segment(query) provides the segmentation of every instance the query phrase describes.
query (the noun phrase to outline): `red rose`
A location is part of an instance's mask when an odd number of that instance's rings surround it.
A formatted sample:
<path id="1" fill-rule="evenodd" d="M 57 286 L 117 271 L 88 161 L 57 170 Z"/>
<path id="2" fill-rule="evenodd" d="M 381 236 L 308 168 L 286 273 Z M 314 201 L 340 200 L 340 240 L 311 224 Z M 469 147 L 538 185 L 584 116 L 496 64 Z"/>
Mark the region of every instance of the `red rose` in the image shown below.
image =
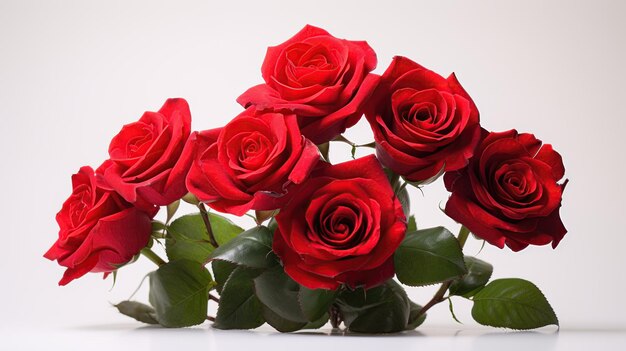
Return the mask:
<path id="1" fill-rule="evenodd" d="M 298 127 L 295 115 L 285 115 L 278 113 L 259 113 L 252 109 L 248 109 L 236 117 L 223 128 L 194 133 L 192 137 L 193 151 L 195 157 L 187 178 L 187 187 L 200 201 L 205 202 L 215 210 L 241 216 L 251 209 L 258 210 L 272 210 L 279 207 L 288 187 L 292 183 L 298 184 L 304 180 L 320 158 L 317 147 L 302 136 Z"/>
<path id="2" fill-rule="evenodd" d="M 406 224 L 404 213 L 381 166 L 373 155 L 336 165 L 321 163 L 308 180 L 297 188 L 287 205 L 282 208 L 276 219 L 278 226 L 274 235 L 273 249 L 281 259 L 286 273 L 299 283 L 309 288 L 336 289 L 341 283 L 353 288 L 361 286 L 368 288 L 378 285 L 394 276 L 393 254 L 405 236 Z"/>
<path id="3" fill-rule="evenodd" d="M 97 171 L 103 178 L 110 188 L 116 191 L 126 200 L 143 208 L 167 205 L 179 199 L 187 193 L 185 186 L 185 179 L 191 160 L 190 158 L 181 157 L 191 130 L 191 118 L 188 103 L 183 99 L 168 99 L 158 112 L 145 112 L 139 121 L 124 126 L 118 134 L 113 138 L 109 147 L 110 159 L 104 162 Z"/>
<path id="4" fill-rule="evenodd" d="M 464 225 L 477 236 L 496 246 L 503 248 L 505 244 L 515 251 L 519 251 L 530 245 L 544 245 L 550 243 L 555 247 L 567 232 L 559 216 L 562 196 L 565 185 L 556 183 L 564 176 L 565 170 L 560 155 L 548 144 L 543 145 L 533 134 L 518 134 L 515 129 L 506 132 L 496 133 L 483 132 L 483 139 L 469 165 L 462 170 L 446 173 L 444 179 L 447 189 L 453 193 L 447 203 L 445 211 L 447 215 Z"/>
<path id="5" fill-rule="evenodd" d="M 446 171 L 456 170 L 465 166 L 480 138 L 479 113 L 474 103 L 453 74 L 446 79 L 414 62 L 404 57 L 397 56 L 382 76 L 379 84 L 365 112 L 374 134 L 377 155 L 381 163 L 410 181 L 419 182 L 430 182 Z"/>
<path id="6" fill-rule="evenodd" d="M 376 67 L 376 55 L 370 46 L 364 41 L 351 41 L 335 38 L 323 29 L 307 25 L 293 37 L 280 45 L 268 48 L 262 67 L 262 73 L 265 83 L 251 88 L 236 100 L 244 107 L 254 105 L 261 110 L 289 111 L 298 115 L 298 123 L 303 134 L 317 144 L 329 141 L 357 123 L 362 114 L 362 105 L 371 93 L 377 82 L 378 76 L 368 73 Z"/>
<path id="7" fill-rule="evenodd" d="M 57 260 L 60 266 L 68 267 L 58 285 L 65 285 L 89 272 L 113 272 L 120 266 L 128 262 L 146 246 L 152 232 L 151 219 L 155 212 L 149 214 L 140 210 L 122 199 L 117 193 L 103 189 L 97 185 L 93 169 L 89 167 L 82 167 L 77 174 L 72 175 L 73 193 L 65 202 L 61 210 L 55 217 L 60 228 L 59 238 L 44 256 L 51 260 Z"/>

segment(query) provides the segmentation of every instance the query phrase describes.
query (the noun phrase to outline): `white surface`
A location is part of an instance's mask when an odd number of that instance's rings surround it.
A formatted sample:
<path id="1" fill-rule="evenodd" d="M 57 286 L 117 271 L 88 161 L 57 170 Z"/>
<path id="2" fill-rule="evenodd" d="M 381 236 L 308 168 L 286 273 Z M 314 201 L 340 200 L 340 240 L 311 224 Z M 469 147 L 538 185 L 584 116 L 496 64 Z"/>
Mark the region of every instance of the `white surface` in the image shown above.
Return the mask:
<path id="1" fill-rule="evenodd" d="M 625 1 L 407 1 L 399 2 L 361 1 L 260 1 L 251 3 L 195 1 L 60 1 L 0 0 L 0 166 L 2 249 L 0 264 L 2 312 L 0 330 L 11 343 L 59 345 L 68 338 L 76 345 L 142 345 L 164 350 L 163 345 L 198 343 L 226 349 L 243 340 L 261 345 L 353 345 L 389 345 L 399 349 L 426 346 L 480 346 L 505 341 L 513 349 L 517 345 L 562 347 L 623 340 L 623 334 L 567 332 L 574 329 L 626 328 L 626 300 L 621 296 L 626 287 L 624 277 L 626 237 L 623 232 L 626 167 L 624 153 L 625 118 L 622 106 L 626 92 Z M 260 68 L 266 47 L 284 41 L 307 23 L 322 26 L 338 37 L 368 41 L 378 54 L 380 74 L 396 53 L 407 56 L 444 75 L 454 71 L 479 106 L 483 126 L 493 130 L 516 129 L 534 133 L 563 154 L 570 183 L 565 193 L 562 217 L 570 232 L 555 252 L 550 247 L 532 247 L 518 254 L 487 246 L 479 256 L 495 265 L 494 278 L 517 276 L 536 282 L 552 303 L 564 328 L 558 337 L 526 334 L 467 337 L 447 338 L 448 332 L 433 331 L 433 338 L 326 338 L 272 335 L 257 337 L 252 333 L 205 330 L 135 330 L 138 325 L 115 313 L 108 303 L 127 298 L 145 273 L 154 268 L 143 259 L 120 272 L 116 288 L 109 292 L 112 283 L 92 274 L 61 289 L 56 285 L 63 269 L 41 257 L 58 233 L 53 217 L 70 191 L 70 175 L 83 165 L 97 166 L 105 157 L 109 141 L 124 124 L 138 119 L 144 110 L 157 110 L 167 97 L 184 96 L 191 105 L 194 130 L 222 126 L 241 110 L 234 99 L 248 87 L 261 82 Z M 455 230 L 457 226 L 436 208 L 448 198 L 441 181 L 424 189 L 425 196 L 412 189 L 413 207 L 421 227 L 443 224 Z M 430 311 L 426 326 L 452 322 L 444 305 Z M 372 141 L 367 125 L 362 123 L 347 135 L 359 143 Z M 457 301 L 457 314 L 467 325 L 473 325 L 466 301 Z M 408 289 L 414 300 L 424 303 L 434 291 L 430 289 Z M 471 240 L 467 253 L 477 253 L 480 243 Z M 333 155 L 349 151 L 336 146 Z M 82 326 L 66 329 L 53 326 Z M 145 299 L 145 289 L 137 297 Z"/>
<path id="2" fill-rule="evenodd" d="M 278 334 L 267 328 L 251 331 L 224 331 L 210 328 L 166 329 L 147 327 L 140 328 L 130 324 L 112 324 L 50 329 L 39 331 L 34 336 L 32 330 L 20 330 L 10 335 L 2 343 L 6 350 L 39 350 L 44 343 L 48 350 L 64 349 L 68 351 L 88 349 L 92 351 L 129 350 L 147 350 L 160 351 L 183 350 L 218 350 L 222 351 L 261 350 L 296 350 L 300 351 L 341 350 L 377 351 L 384 350 L 402 351 L 407 350 L 432 350 L 521 351 L 537 350 L 546 351 L 607 350 L 624 350 L 626 346 L 626 332 L 607 330 L 583 330 L 555 332 L 551 329 L 531 332 L 509 332 L 500 330 L 442 327 L 426 327 L 421 330 L 394 335 L 364 335 L 333 332 L 331 328 L 326 328 L 313 332 L 300 332 L 293 334 Z"/>

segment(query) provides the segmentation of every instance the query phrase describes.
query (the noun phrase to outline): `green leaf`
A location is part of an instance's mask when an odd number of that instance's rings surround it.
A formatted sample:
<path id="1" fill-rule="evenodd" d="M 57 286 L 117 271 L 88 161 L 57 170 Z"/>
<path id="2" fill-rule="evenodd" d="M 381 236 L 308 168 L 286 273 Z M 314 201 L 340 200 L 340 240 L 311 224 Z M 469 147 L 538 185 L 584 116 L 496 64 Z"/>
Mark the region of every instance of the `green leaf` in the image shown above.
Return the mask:
<path id="1" fill-rule="evenodd" d="M 136 320 L 144 323 L 151 324 L 159 324 L 156 316 L 156 312 L 153 307 L 139 302 L 133 301 L 123 301 L 113 306 L 118 309 L 119 312 Z"/>
<path id="2" fill-rule="evenodd" d="M 282 266 L 277 266 L 276 268 L 265 271 L 254 280 L 254 284 L 256 295 L 263 304 L 274 312 L 279 316 L 289 321 L 303 323 L 303 325 L 309 322 L 300 307 L 298 297 L 300 289 L 300 285 L 284 273 Z"/>
<path id="3" fill-rule="evenodd" d="M 270 308 L 264 305 L 263 304 L 262 310 L 262 314 L 267 323 L 271 325 L 275 329 L 280 332 L 291 332 L 299 330 L 304 328 L 308 323 L 306 322 L 295 322 L 284 318 L 275 312 Z"/>
<path id="4" fill-rule="evenodd" d="M 276 217 L 272 217 L 269 222 L 267 226 L 271 233 L 273 234 L 276 230 L 278 226 L 277 222 L 275 218 Z"/>
<path id="5" fill-rule="evenodd" d="M 152 223 L 152 232 L 155 233 L 159 233 L 167 229 L 167 225 L 159 221 L 155 220 L 153 220 Z"/>
<path id="6" fill-rule="evenodd" d="M 178 209 L 180 205 L 180 200 L 177 200 L 166 206 L 167 212 L 166 223 L 169 223 L 170 221 L 174 216 Z"/>
<path id="7" fill-rule="evenodd" d="M 426 319 L 427 315 L 426 313 L 422 314 L 419 314 L 422 308 L 422 306 L 417 304 L 412 301 L 410 301 L 410 311 L 408 323 L 405 329 L 406 330 L 413 330 L 415 329 L 422 324 Z"/>
<path id="8" fill-rule="evenodd" d="M 199 213 L 182 216 L 173 221 L 168 227 L 169 238 L 166 241 L 166 252 L 169 260 L 182 259 L 187 259 L 202 263 L 207 262 L 209 255 L 216 249 L 211 245 L 206 227 Z M 209 213 L 209 217 L 214 236 L 219 245 L 224 245 L 239 234 L 243 232 L 243 229 L 233 223 L 228 219 L 217 214 Z"/>
<path id="9" fill-rule="evenodd" d="M 289 332 L 306 328 L 318 328 L 324 325 L 328 320 L 328 309 L 335 295 L 334 291 L 308 289 L 299 285 L 284 272 L 282 266 L 278 265 L 273 268 L 265 271 L 254 279 L 254 284 L 256 295 L 263 305 L 263 316 L 270 325 L 280 332 Z"/>
<path id="10" fill-rule="evenodd" d="M 307 319 L 311 322 L 318 320 L 324 316 L 328 311 L 335 299 L 337 292 L 333 290 L 317 289 L 311 289 L 301 286 L 300 289 L 298 299 L 302 310 Z M 328 320 L 327 316 L 326 320 Z"/>
<path id="11" fill-rule="evenodd" d="M 410 314 L 410 302 L 403 288 L 393 280 L 389 281 L 378 287 L 370 289 L 366 291 L 360 288 L 353 291 L 345 291 L 341 293 L 336 302 L 342 314 L 344 323 L 349 330 L 354 332 L 369 333 L 390 333 L 403 331 L 407 327 Z"/>
<path id="12" fill-rule="evenodd" d="M 471 256 L 465 256 L 464 260 L 468 272 L 461 278 L 454 281 L 450 286 L 449 291 L 451 295 L 458 295 L 466 297 L 470 297 L 477 293 L 479 290 L 487 284 L 493 272 L 493 266 L 489 263 Z"/>
<path id="13" fill-rule="evenodd" d="M 267 268 L 276 264 L 277 262 L 275 255 L 272 252 L 272 234 L 267 227 L 261 226 L 257 226 L 237 236 L 227 243 L 214 250 L 209 258 L 215 260 L 221 260 L 230 262 L 250 268 Z"/>
<path id="14" fill-rule="evenodd" d="M 396 195 L 402 206 L 402 208 L 406 218 L 409 218 L 410 212 L 410 198 L 406 186 L 401 186 L 401 188 L 397 191 Z"/>
<path id="15" fill-rule="evenodd" d="M 254 293 L 254 285 L 253 280 L 259 275 L 259 271 L 241 267 L 237 267 L 230 275 L 223 287 L 215 322 L 213 326 L 219 329 L 253 329 L 259 327 L 265 322 L 262 313 L 262 305 Z"/>
<path id="16" fill-rule="evenodd" d="M 217 282 L 216 288 L 217 292 L 221 294 L 224 285 L 227 280 L 231 274 L 237 266 L 233 263 L 225 261 L 215 260 L 211 262 L 212 268 L 213 273 L 216 284 Z"/>
<path id="17" fill-rule="evenodd" d="M 457 239 L 446 229 L 442 227 L 436 227 L 408 233 L 395 253 L 394 258 L 397 277 L 403 284 L 411 286 L 422 286 L 441 282 L 461 276 L 466 273 L 466 270 L 461 249 Z"/>
<path id="18" fill-rule="evenodd" d="M 473 296 L 472 316 L 479 324 L 490 326 L 524 330 L 537 328 L 548 325 L 559 325 L 557 316 L 542 292 L 532 283 L 522 279 L 511 278 L 494 280 Z"/>
<path id="19" fill-rule="evenodd" d="M 461 324 L 463 324 L 457 317 L 454 311 L 454 307 L 452 301 L 453 300 L 449 297 L 447 298 L 449 305 L 449 310 L 453 319 L 458 323 Z"/>
<path id="20" fill-rule="evenodd" d="M 407 233 L 417 231 L 417 227 L 416 220 L 414 215 L 410 215 L 412 216 L 409 216 L 407 224 Z"/>
<path id="21" fill-rule="evenodd" d="M 329 314 L 325 313 L 319 318 L 315 321 L 310 322 L 305 325 L 300 329 L 318 329 L 324 326 L 328 322 L 329 318 Z"/>
<path id="22" fill-rule="evenodd" d="M 155 307 L 157 319 L 162 326 L 169 327 L 182 327 L 196 325 L 204 322 L 207 315 L 208 293 L 213 283 L 209 271 L 197 262 L 186 260 L 175 260 L 163 265 L 150 274 L 150 288 L 149 299 L 151 304 Z"/>
<path id="23" fill-rule="evenodd" d="M 182 201 L 193 205 L 197 205 L 200 203 L 196 196 L 189 192 L 190 193 L 188 193 L 182 197 Z"/>

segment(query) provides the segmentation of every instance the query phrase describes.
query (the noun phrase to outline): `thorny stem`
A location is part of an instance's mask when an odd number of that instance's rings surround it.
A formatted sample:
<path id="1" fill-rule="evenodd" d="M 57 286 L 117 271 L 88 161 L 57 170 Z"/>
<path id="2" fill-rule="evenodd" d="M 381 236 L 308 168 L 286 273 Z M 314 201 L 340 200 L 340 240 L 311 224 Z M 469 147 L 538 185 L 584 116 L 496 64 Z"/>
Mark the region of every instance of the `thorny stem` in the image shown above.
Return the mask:
<path id="1" fill-rule="evenodd" d="M 153 251 L 149 248 L 146 247 L 141 250 L 141 254 L 143 255 L 158 266 L 161 266 L 167 263 Z"/>
<path id="2" fill-rule="evenodd" d="M 203 203 L 198 203 L 197 206 L 199 210 L 204 223 L 207 230 L 208 235 L 210 244 L 215 248 L 219 247 L 219 245 L 216 240 L 213 233 L 209 218 L 208 213 Z"/>
<path id="3" fill-rule="evenodd" d="M 419 311 L 418 316 L 425 314 L 430 308 L 437 304 L 446 300 L 447 299 L 443 297 L 450 286 L 454 280 L 448 280 L 442 284 L 435 294 L 427 304 L 423 306 L 421 310 Z M 462 225 L 457 238 L 460 245 L 461 249 L 463 249 L 469 235 L 470 231 L 466 227 Z"/>

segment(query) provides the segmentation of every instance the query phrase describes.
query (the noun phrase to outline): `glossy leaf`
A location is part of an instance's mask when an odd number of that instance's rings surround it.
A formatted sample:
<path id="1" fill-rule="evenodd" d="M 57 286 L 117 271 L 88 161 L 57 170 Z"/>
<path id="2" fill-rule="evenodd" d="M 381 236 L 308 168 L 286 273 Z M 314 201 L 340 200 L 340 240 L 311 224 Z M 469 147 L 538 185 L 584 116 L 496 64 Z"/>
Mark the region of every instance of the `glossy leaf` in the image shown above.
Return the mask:
<path id="1" fill-rule="evenodd" d="M 311 322 L 318 320 L 323 317 L 323 315 L 327 313 L 332 303 L 334 302 L 337 292 L 333 290 L 317 289 L 311 289 L 301 286 L 300 289 L 298 299 L 302 310 L 307 319 Z"/>
<path id="2" fill-rule="evenodd" d="M 442 227 L 436 227 L 408 233 L 394 255 L 396 273 L 399 280 L 404 284 L 412 286 L 422 286 L 441 282 L 461 276 L 466 273 L 466 270 L 461 249 L 457 239 L 446 229 Z"/>
<path id="3" fill-rule="evenodd" d="M 180 205 L 180 200 L 177 200 L 167 205 L 166 210 L 167 210 L 166 219 L 166 223 L 169 223 L 170 221 L 174 216 L 178 209 Z"/>
<path id="4" fill-rule="evenodd" d="M 418 313 L 422 310 L 422 306 L 417 304 L 410 300 L 410 312 L 407 326 L 406 326 L 405 330 L 411 330 L 415 329 L 421 325 L 426 319 L 427 315 L 426 313 L 422 314 Z"/>
<path id="5" fill-rule="evenodd" d="M 215 322 L 212 326 L 219 329 L 252 329 L 261 326 L 264 322 L 261 303 L 255 295 L 253 280 L 259 275 L 259 271 L 241 267 L 237 267 L 230 275 L 223 287 Z"/>
<path id="6" fill-rule="evenodd" d="M 407 222 L 407 233 L 417 231 L 417 227 L 416 220 L 414 215 L 410 215 Z"/>
<path id="7" fill-rule="evenodd" d="M 494 280 L 473 296 L 472 317 L 480 324 L 491 326 L 525 330 L 537 328 L 548 325 L 559 325 L 557 316 L 542 292 L 532 283 L 522 279 L 511 278 Z"/>
<path id="8" fill-rule="evenodd" d="M 262 314 L 265 321 L 275 329 L 280 332 L 291 332 L 299 330 L 304 328 L 307 324 L 307 322 L 296 322 L 286 319 L 272 310 L 272 309 L 264 305 L 263 304 L 262 310 Z"/>
<path id="9" fill-rule="evenodd" d="M 199 263 L 188 260 L 175 260 L 163 265 L 157 271 L 150 273 L 150 291 L 149 298 L 151 305 L 155 307 L 157 319 L 161 325 L 168 327 L 182 327 L 196 325 L 204 322 L 206 318 L 208 293 L 213 283 L 209 271 Z"/>
<path id="10" fill-rule="evenodd" d="M 251 268 L 267 268 L 276 264 L 276 258 L 272 251 L 272 234 L 267 227 L 262 226 L 258 226 L 244 232 L 213 251 L 209 258 L 215 260 L 221 260 L 231 262 L 240 266 Z"/>
<path id="11" fill-rule="evenodd" d="M 211 262 L 212 268 L 213 273 L 216 284 L 216 289 L 218 293 L 222 294 L 222 289 L 225 283 L 231 274 L 237 266 L 233 263 L 224 261 L 215 260 Z"/>
<path id="12" fill-rule="evenodd" d="M 468 272 L 461 278 L 454 281 L 450 286 L 449 291 L 451 295 L 458 295 L 467 297 L 471 297 L 487 284 L 493 272 L 493 266 L 489 263 L 471 256 L 465 256 L 464 260 Z"/>
<path id="13" fill-rule="evenodd" d="M 329 320 L 329 315 L 330 314 L 326 313 L 321 316 L 321 317 L 314 321 L 308 323 L 300 329 L 318 329 L 324 326 Z"/>
<path id="14" fill-rule="evenodd" d="M 170 260 L 181 259 L 187 259 L 202 263 L 207 262 L 209 255 L 216 249 L 211 245 L 204 221 L 199 213 L 182 216 L 176 219 L 169 225 L 167 230 L 169 235 L 166 241 L 166 251 L 167 255 Z M 212 230 L 216 240 L 219 245 L 224 245 L 239 234 L 243 232 L 242 228 L 236 225 L 228 219 L 217 214 L 209 213 L 209 217 Z"/>
<path id="15" fill-rule="evenodd" d="M 300 289 L 300 285 L 284 273 L 282 266 L 277 266 L 276 268 L 265 271 L 254 280 L 254 284 L 256 295 L 262 303 L 274 312 L 279 316 L 289 321 L 306 324 L 309 321 L 302 311 L 298 298 Z"/>
<path id="16" fill-rule="evenodd" d="M 393 280 L 389 281 L 378 287 L 367 290 L 359 289 L 352 291 L 345 291 L 341 293 L 336 302 L 342 314 L 344 323 L 349 330 L 354 332 L 369 333 L 388 333 L 399 332 L 405 330 L 408 324 L 410 313 L 410 302 L 403 288 Z"/>
<path id="17" fill-rule="evenodd" d="M 119 312 L 136 320 L 144 323 L 151 324 L 159 324 L 156 315 L 155 309 L 151 306 L 135 301 L 123 301 L 113 306 L 118 309 Z"/>
<path id="18" fill-rule="evenodd" d="M 410 197 L 407 190 L 406 186 L 402 186 L 402 188 L 401 189 L 397 191 L 396 195 L 402 206 L 403 211 L 405 216 L 405 218 L 409 218 L 410 214 Z"/>

